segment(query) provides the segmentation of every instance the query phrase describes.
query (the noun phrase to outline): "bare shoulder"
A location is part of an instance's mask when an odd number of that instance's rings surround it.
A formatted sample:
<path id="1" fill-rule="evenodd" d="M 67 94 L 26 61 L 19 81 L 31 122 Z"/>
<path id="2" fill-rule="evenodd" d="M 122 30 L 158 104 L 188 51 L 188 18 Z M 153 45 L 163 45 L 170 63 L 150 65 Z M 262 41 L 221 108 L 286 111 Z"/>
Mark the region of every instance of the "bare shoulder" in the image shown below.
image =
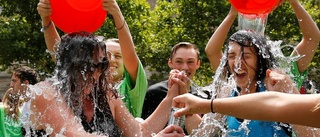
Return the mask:
<path id="1" fill-rule="evenodd" d="M 51 83 L 47 81 L 43 81 L 38 83 L 37 84 L 30 87 L 32 98 L 31 102 L 31 106 L 35 106 L 30 108 L 33 111 L 38 112 L 42 112 L 51 107 L 48 106 L 51 106 L 56 103 L 59 97 L 58 91 L 56 89 Z"/>

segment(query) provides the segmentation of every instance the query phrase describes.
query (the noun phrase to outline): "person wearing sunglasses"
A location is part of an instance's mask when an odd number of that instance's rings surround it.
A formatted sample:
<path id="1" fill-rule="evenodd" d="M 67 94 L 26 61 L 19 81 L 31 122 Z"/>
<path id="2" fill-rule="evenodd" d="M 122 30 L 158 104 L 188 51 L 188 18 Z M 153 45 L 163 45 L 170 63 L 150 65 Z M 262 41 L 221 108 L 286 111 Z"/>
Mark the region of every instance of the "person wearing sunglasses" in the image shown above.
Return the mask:
<path id="1" fill-rule="evenodd" d="M 109 56 L 107 55 L 105 43 L 99 40 L 93 35 L 87 32 L 73 32 L 65 35 L 61 37 L 61 42 L 58 47 L 57 52 L 57 61 L 56 72 L 54 76 L 33 86 L 30 86 L 32 96 L 30 108 L 31 111 L 30 116 L 31 123 L 30 128 L 33 128 L 31 135 L 39 134 L 43 136 L 111 136 L 111 137 L 126 136 L 183 136 L 183 131 L 181 127 L 172 125 L 164 129 L 163 128 L 168 120 L 173 97 L 177 96 L 181 89 L 185 89 L 185 85 L 176 79 L 181 79 L 186 76 L 181 73 L 173 73 L 168 81 L 178 81 L 171 84 L 166 98 L 161 102 L 159 106 L 151 116 L 141 123 L 134 118 L 128 110 L 117 92 L 109 82 L 111 74 L 109 60 Z"/>
<path id="2" fill-rule="evenodd" d="M 113 16 L 115 27 L 118 35 L 118 39 L 112 38 L 108 39 L 104 41 L 107 47 L 107 52 L 110 53 L 110 71 L 112 71 L 112 75 L 111 79 L 115 89 L 119 92 L 121 97 L 125 103 L 127 108 L 134 117 L 141 117 L 142 109 L 145 96 L 148 84 L 146 75 L 142 64 L 137 56 L 131 34 L 129 28 L 121 11 L 116 1 L 117 0 L 101 0 L 102 8 L 106 11 Z M 43 26 L 47 26 L 45 28 L 44 34 L 46 45 L 48 50 L 52 52 L 56 51 L 57 45 L 55 44 L 61 40 L 59 35 L 56 30 L 55 26 L 50 17 L 51 13 L 51 5 L 49 0 L 40 0 L 37 8 L 38 12 L 41 17 Z M 52 55 L 53 60 L 56 60 L 54 56 Z"/>

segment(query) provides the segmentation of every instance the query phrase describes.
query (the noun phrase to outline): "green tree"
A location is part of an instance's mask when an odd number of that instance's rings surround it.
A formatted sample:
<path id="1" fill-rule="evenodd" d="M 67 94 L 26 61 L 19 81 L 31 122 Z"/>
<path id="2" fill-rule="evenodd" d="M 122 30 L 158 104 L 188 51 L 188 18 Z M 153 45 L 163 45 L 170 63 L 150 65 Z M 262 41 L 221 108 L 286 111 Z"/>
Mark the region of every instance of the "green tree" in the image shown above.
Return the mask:
<path id="1" fill-rule="evenodd" d="M 162 74 L 151 78 L 156 79 L 162 79 L 169 70 L 168 66 L 166 65 L 169 54 L 170 47 L 181 41 L 187 41 L 195 44 L 199 47 L 201 54 L 201 66 L 196 75 L 194 80 L 200 85 L 204 86 L 213 81 L 212 80 L 213 73 L 210 67 L 209 62 L 204 52 L 204 49 L 210 37 L 229 11 L 230 7 L 230 3 L 227 1 L 222 1 L 202 0 L 198 1 L 180 0 L 176 0 L 172 2 L 167 2 L 164 0 L 158 2 L 153 12 L 155 17 L 153 18 L 155 22 L 153 42 L 150 48 L 151 56 L 144 56 L 148 58 L 151 68 Z M 269 15 L 266 33 L 272 40 L 283 40 L 283 44 L 289 44 L 296 45 L 301 39 L 300 31 L 297 20 L 289 4 L 285 4 Z M 315 20 L 318 25 L 319 23 L 319 17 L 320 11 L 316 0 L 302 0 L 301 2 Z M 313 61 L 310 66 L 310 70 L 319 70 L 318 64 L 319 60 L 319 49 L 318 49 Z M 229 36 L 237 30 L 237 21 L 235 21 L 233 26 L 229 32 Z M 292 49 L 284 51 L 287 56 L 292 50 Z"/>
<path id="2" fill-rule="evenodd" d="M 9 1 L 5 0 L 0 0 L 1 5 L 0 5 L 3 9 L 0 19 L 0 48 L 1 46 L 0 55 L 0 59 L 1 65 L 0 70 L 5 70 L 12 65 L 13 62 L 18 63 L 24 63 L 27 65 L 38 69 L 46 74 L 52 72 L 53 67 L 53 63 L 50 58 L 49 54 L 45 52 L 45 45 L 43 35 L 40 31 L 41 25 L 39 16 L 37 16 L 36 7 L 38 1 L 36 0 Z"/>
<path id="3" fill-rule="evenodd" d="M 228 13 L 230 8 L 230 3 L 226 0 L 219 1 L 209 0 L 201 0 L 197 1 L 187 0 L 175 0 L 171 2 L 164 0 L 157 0 L 157 4 L 155 8 L 151 10 L 146 0 L 118 0 L 118 3 L 129 26 L 131 31 L 138 55 L 144 66 L 148 66 L 148 69 L 159 73 L 154 75 L 149 80 L 156 81 L 162 80 L 167 76 L 169 69 L 167 63 L 170 52 L 170 48 L 177 43 L 183 41 L 194 43 L 199 47 L 200 51 L 201 66 L 194 79 L 199 85 L 204 86 L 211 82 L 214 74 L 211 70 L 209 63 L 204 51 L 207 42 L 215 30 Z M 0 0 L 0 5 L 3 9 L 0 19 L 0 48 L 0 71 L 6 70 L 14 62 L 24 62 L 28 65 L 37 69 L 45 74 L 51 74 L 54 68 L 54 64 L 48 52 L 47 54 L 43 35 L 40 31 L 41 26 L 40 19 L 36 9 L 38 0 Z M 272 40 L 283 40 L 285 44 L 290 44 L 294 45 L 301 40 L 301 36 L 297 20 L 290 6 L 285 4 L 269 15 L 266 33 Z M 318 25 L 320 24 L 319 0 L 300 0 Z M 106 38 L 117 37 L 112 18 L 109 14 L 104 25 L 94 34 L 105 36 Z M 310 67 L 311 78 L 317 80 L 319 76 L 320 51 L 318 49 Z M 230 31 L 229 35 L 235 32 L 237 28 L 237 20 Z M 292 49 L 283 51 L 290 53 Z M 61 35 L 64 33 L 59 31 Z"/>
<path id="4" fill-rule="evenodd" d="M 210 0 L 194 1 L 179 0 L 172 2 L 168 2 L 165 0 L 158 0 L 155 8 L 152 12 L 153 18 L 153 33 L 152 42 L 148 50 L 151 54 L 145 57 L 149 58 L 147 64 L 152 67 L 149 69 L 159 72 L 160 75 L 154 75 L 151 79 L 156 81 L 165 78 L 169 72 L 169 68 L 167 64 L 168 59 L 170 54 L 171 47 L 179 42 L 185 41 L 186 42 L 190 42 L 198 46 L 200 53 L 201 66 L 196 75 L 194 79 L 199 85 L 206 85 L 210 82 L 212 82 L 213 73 L 210 68 L 209 62 L 205 55 L 204 50 L 206 43 L 216 28 L 224 18 L 224 16 L 228 13 L 229 9 L 229 3 L 226 1 L 208 1 Z"/>

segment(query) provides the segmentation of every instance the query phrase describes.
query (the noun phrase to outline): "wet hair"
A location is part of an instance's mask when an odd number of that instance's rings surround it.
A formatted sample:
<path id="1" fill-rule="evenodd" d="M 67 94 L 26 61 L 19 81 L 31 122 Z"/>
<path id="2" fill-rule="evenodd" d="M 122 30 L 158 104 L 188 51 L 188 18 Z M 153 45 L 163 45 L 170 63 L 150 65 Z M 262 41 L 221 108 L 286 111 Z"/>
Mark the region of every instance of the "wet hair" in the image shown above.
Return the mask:
<path id="1" fill-rule="evenodd" d="M 12 94 L 13 88 L 9 88 L 5 93 L 3 97 L 4 111 L 7 115 L 7 116 L 15 121 L 18 121 L 19 120 L 20 110 L 19 112 L 19 107 L 21 102 L 19 100 L 19 96 L 17 95 Z"/>
<path id="2" fill-rule="evenodd" d="M 86 32 L 75 32 L 63 36 L 61 39 L 61 42 L 58 49 L 57 62 L 57 76 L 60 83 L 59 88 L 61 94 L 64 98 L 68 105 L 74 112 L 75 116 L 81 116 L 83 112 L 82 107 L 84 98 L 91 99 L 95 102 L 94 109 L 95 111 L 99 110 L 102 114 L 111 113 L 110 108 L 107 101 L 108 100 L 107 95 L 108 92 L 112 92 L 113 96 L 117 97 L 116 91 L 112 89 L 108 83 L 109 79 L 108 75 L 108 71 L 104 71 L 109 68 L 109 61 L 106 55 L 101 59 L 98 55 L 98 53 L 102 53 L 106 54 L 106 47 L 104 42 L 98 40 L 95 36 L 90 33 Z M 103 115 L 105 118 L 94 118 L 96 125 L 103 125 L 106 121 L 106 115 Z M 96 69 L 100 70 L 101 74 L 98 80 L 94 80 L 93 74 Z M 90 95 L 84 95 L 84 91 L 86 87 L 91 84 Z"/>
<path id="3" fill-rule="evenodd" d="M 199 50 L 196 45 L 193 44 L 188 42 L 179 42 L 178 44 L 174 45 L 171 49 L 170 59 L 172 60 L 174 55 L 175 55 L 177 51 L 179 48 L 194 49 L 196 51 L 197 55 L 197 59 L 199 60 L 200 53 Z"/>
<path id="4" fill-rule="evenodd" d="M 254 47 L 255 51 L 254 53 L 257 53 L 257 63 L 256 75 L 255 80 L 263 80 L 266 76 L 266 70 L 272 68 L 278 67 L 279 66 L 274 56 L 270 51 L 270 47 L 271 48 L 269 44 L 267 44 L 267 40 L 266 37 L 261 34 L 251 30 L 240 30 L 230 36 L 229 41 L 230 42 L 234 42 L 238 43 L 241 47 L 242 53 L 244 49 L 244 47 Z M 224 67 L 224 69 L 227 75 L 230 76 L 231 72 L 228 63 L 228 59 L 227 62 Z M 228 54 L 227 51 L 229 50 L 229 46 L 227 46 L 226 49 L 226 54 Z"/>
<path id="5" fill-rule="evenodd" d="M 34 85 L 38 82 L 39 82 L 40 79 L 38 73 L 33 69 L 26 66 L 23 66 L 14 70 L 13 75 L 14 73 L 16 77 L 19 78 L 21 83 L 22 83 L 22 82 L 27 80 L 29 83 L 29 84 Z"/>

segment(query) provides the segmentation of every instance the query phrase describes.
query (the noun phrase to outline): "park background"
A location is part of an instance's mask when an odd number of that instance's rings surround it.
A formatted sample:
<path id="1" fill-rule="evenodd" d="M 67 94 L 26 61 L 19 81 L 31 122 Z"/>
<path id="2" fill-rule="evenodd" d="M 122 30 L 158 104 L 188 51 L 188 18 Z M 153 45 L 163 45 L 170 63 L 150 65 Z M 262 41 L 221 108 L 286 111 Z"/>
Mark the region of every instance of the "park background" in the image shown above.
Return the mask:
<path id="1" fill-rule="evenodd" d="M 213 33 L 229 12 L 230 4 L 227 0 L 117 0 L 129 27 L 135 44 L 137 53 L 141 61 L 147 72 L 149 84 L 151 84 L 166 79 L 170 69 L 167 64 L 168 59 L 171 47 L 177 43 L 183 41 L 193 43 L 199 47 L 200 53 L 201 67 L 197 72 L 193 80 L 200 86 L 205 86 L 213 82 L 214 73 L 211 69 L 209 62 L 204 50 L 207 43 Z M 20 64 L 26 65 L 37 69 L 43 79 L 51 76 L 55 65 L 46 49 L 43 33 L 39 31 L 41 27 L 41 21 L 36 9 L 39 0 L 0 0 L 0 8 L 1 12 L 0 23 L 0 95 L 1 99 L 3 92 L 9 87 L 11 70 Z M 288 3 L 285 4 L 269 14 L 265 34 L 272 40 L 283 40 L 282 45 L 288 44 L 296 46 L 301 40 L 302 33 L 299 28 L 298 21 L 292 9 Z M 318 91 L 320 86 L 320 48 L 318 48 L 312 62 L 309 66 L 309 74 L 306 81 L 312 81 Z M 320 28 L 320 0 L 299 0 Z M 112 16 L 108 15 L 103 26 L 93 34 L 105 36 L 107 38 L 117 38 L 117 33 L 114 27 Z M 238 23 L 236 19 L 228 35 L 229 36 L 237 30 Z M 293 49 L 287 48 L 282 50 L 288 57 Z M 65 33 L 59 31 L 60 36 Z"/>

